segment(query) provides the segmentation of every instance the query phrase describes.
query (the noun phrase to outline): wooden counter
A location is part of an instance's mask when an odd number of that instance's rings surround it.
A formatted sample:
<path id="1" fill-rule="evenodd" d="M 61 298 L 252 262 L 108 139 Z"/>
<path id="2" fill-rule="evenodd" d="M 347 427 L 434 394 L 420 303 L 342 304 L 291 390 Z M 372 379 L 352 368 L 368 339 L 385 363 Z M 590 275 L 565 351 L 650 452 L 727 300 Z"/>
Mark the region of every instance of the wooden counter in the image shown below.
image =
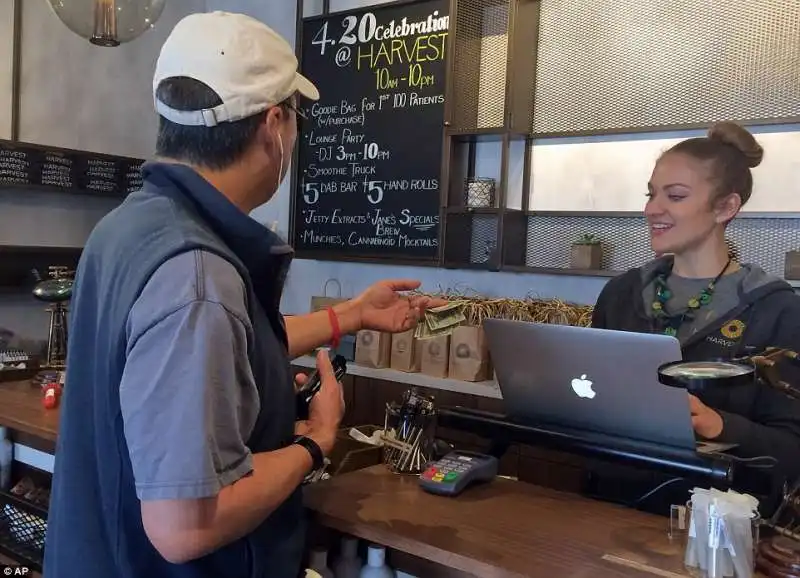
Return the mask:
<path id="1" fill-rule="evenodd" d="M 318 524 L 451 569 L 440 574 L 448 576 L 563 578 L 682 577 L 687 575 L 683 568 L 683 543 L 670 543 L 667 535 L 668 519 L 521 482 L 499 478 L 490 484 L 469 488 L 457 498 L 433 496 L 418 489 L 416 477 L 393 475 L 382 465 L 338 476 L 306 488 L 305 501 Z"/>
<path id="2" fill-rule="evenodd" d="M 56 440 L 59 420 L 59 410 L 48 410 L 43 407 L 41 390 L 26 381 L 6 382 L 0 383 L 0 426 L 4 426 L 16 433 L 21 433 L 54 444 Z"/>

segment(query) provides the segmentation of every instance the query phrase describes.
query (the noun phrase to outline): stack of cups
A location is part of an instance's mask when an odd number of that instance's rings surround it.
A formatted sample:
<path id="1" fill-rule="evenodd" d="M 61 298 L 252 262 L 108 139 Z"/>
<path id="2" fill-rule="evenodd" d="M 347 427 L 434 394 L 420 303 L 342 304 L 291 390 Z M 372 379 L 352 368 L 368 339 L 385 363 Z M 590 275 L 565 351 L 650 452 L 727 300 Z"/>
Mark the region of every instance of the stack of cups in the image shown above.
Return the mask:
<path id="1" fill-rule="evenodd" d="M 690 521 L 684 562 L 687 569 L 695 578 L 752 578 L 755 571 L 755 554 L 758 541 L 760 517 L 757 510 L 759 501 L 752 496 L 731 491 L 725 492 L 695 488 L 689 505 L 690 513 Z"/>

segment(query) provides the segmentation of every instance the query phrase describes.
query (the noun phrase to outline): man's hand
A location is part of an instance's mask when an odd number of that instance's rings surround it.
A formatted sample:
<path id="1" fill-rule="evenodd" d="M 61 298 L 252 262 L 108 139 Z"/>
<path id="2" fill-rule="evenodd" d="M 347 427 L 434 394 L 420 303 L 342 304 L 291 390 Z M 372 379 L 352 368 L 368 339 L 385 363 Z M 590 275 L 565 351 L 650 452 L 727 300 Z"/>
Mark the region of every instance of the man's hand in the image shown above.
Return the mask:
<path id="1" fill-rule="evenodd" d="M 413 280 L 390 280 L 379 282 L 371 286 L 358 296 L 336 305 L 332 308 L 338 322 L 338 328 L 341 335 L 354 334 L 363 328 L 392 333 L 398 333 L 413 329 L 427 308 L 445 305 L 446 300 L 414 295 L 405 295 L 401 292 L 414 290 L 420 286 L 420 282 Z M 320 311 L 310 314 L 285 317 L 290 357 L 303 355 L 320 346 L 330 342 L 334 331 L 334 326 L 327 311 Z"/>
<path id="2" fill-rule="evenodd" d="M 715 439 L 721 435 L 724 426 L 722 418 L 719 413 L 702 403 L 696 396 L 689 394 L 690 407 L 692 423 L 694 429 L 696 433 L 706 439 L 711 440 Z"/>
<path id="3" fill-rule="evenodd" d="M 295 435 L 307 436 L 311 427 L 308 420 L 300 420 L 295 422 L 295 426 L 294 431 Z M 307 383 L 308 379 L 308 374 L 298 373 L 295 377 L 295 393 L 297 393 L 301 387 Z"/>
<path id="4" fill-rule="evenodd" d="M 315 441 L 327 457 L 334 446 L 337 432 L 344 414 L 345 405 L 342 386 L 337 380 L 327 351 L 321 349 L 317 355 L 317 367 L 321 381 L 321 387 L 311 400 L 309 408 L 309 419 L 305 422 L 297 422 L 295 431 L 304 430 L 306 435 Z"/>
<path id="5" fill-rule="evenodd" d="M 360 319 L 360 328 L 395 333 L 403 332 L 414 328 L 423 315 L 427 308 L 440 306 L 446 304 L 446 300 L 420 296 L 411 296 L 403 295 L 399 292 L 415 290 L 420 286 L 420 282 L 415 280 L 385 280 L 372 285 L 354 299 Z"/>

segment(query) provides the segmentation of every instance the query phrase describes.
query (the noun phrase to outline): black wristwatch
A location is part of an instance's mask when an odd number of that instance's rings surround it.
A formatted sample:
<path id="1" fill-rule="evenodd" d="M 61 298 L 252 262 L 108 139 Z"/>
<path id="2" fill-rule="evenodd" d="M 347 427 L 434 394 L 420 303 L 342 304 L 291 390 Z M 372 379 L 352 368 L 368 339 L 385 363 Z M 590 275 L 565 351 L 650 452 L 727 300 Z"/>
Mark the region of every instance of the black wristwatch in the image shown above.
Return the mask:
<path id="1" fill-rule="evenodd" d="M 293 440 L 292 444 L 300 445 L 308 451 L 312 458 L 313 463 L 311 472 L 314 472 L 323 468 L 325 464 L 324 461 L 324 455 L 320 447 L 315 441 L 308 437 L 300 435 L 297 435 Z"/>

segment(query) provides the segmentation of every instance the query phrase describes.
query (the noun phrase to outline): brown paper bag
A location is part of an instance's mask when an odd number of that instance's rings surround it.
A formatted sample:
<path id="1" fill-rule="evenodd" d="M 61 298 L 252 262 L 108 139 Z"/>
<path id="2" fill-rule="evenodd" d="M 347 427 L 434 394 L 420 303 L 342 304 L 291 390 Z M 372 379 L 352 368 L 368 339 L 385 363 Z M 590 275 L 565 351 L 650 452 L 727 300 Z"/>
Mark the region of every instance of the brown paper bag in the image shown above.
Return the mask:
<path id="1" fill-rule="evenodd" d="M 449 355 L 450 335 L 443 336 L 422 340 L 421 372 L 432 377 L 445 378 L 448 376 L 449 364 Z"/>
<path id="2" fill-rule="evenodd" d="M 310 303 L 310 312 L 313 313 L 325 309 L 326 307 L 333 306 L 348 300 L 348 299 L 341 296 L 341 286 L 337 279 L 328 279 L 323 286 L 323 295 L 319 296 L 312 296 Z M 334 283 L 338 288 L 338 296 L 328 296 L 328 284 Z"/>
<path id="3" fill-rule="evenodd" d="M 489 353 L 484 331 L 480 326 L 459 326 L 452 332 L 450 347 L 450 363 L 449 376 L 454 379 L 473 382 L 488 380 L 490 375 Z"/>
<path id="4" fill-rule="evenodd" d="M 422 351 L 422 341 L 414 339 L 415 330 L 412 330 L 392 335 L 392 342 L 390 366 L 393 369 L 406 372 L 413 373 L 420 371 Z"/>
<path id="5" fill-rule="evenodd" d="M 370 330 L 362 330 L 357 333 L 356 340 L 355 363 L 368 367 L 377 368 L 385 368 L 389 366 L 391 355 L 391 334 Z"/>
<path id="6" fill-rule="evenodd" d="M 311 296 L 311 303 L 310 312 L 313 313 L 325 309 L 326 307 L 333 306 L 340 303 L 347 301 L 349 299 L 343 298 L 338 298 L 322 296 Z"/>

